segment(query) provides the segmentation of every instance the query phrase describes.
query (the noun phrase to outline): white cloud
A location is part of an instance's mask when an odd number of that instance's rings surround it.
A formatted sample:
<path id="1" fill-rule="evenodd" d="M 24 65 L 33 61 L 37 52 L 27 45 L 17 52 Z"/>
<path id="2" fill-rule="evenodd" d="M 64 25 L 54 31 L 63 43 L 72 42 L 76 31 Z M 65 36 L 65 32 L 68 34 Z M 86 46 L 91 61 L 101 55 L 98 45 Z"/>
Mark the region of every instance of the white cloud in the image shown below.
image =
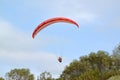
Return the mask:
<path id="1" fill-rule="evenodd" d="M 18 52 L 14 51 L 16 52 L 13 51 L 9 52 L 5 50 L 1 50 L 0 52 L 1 54 L 0 55 L 1 59 L 5 59 L 12 60 L 16 62 L 16 61 L 20 62 L 27 61 L 43 61 L 44 62 L 53 60 L 52 61 L 54 60 L 56 56 L 51 53 L 41 52 L 37 53 L 33 52 L 25 52 L 21 51 L 20 53 L 20 51 Z"/>
<path id="2" fill-rule="evenodd" d="M 61 16 L 70 17 L 78 21 L 80 21 L 81 25 L 83 23 L 93 23 L 97 21 L 100 21 L 98 20 L 102 17 L 105 17 L 109 15 L 111 13 L 116 10 L 116 11 L 120 9 L 117 7 L 120 7 L 118 3 L 120 2 L 117 0 L 104 0 L 106 1 L 102 0 L 97 1 L 95 0 L 73 0 L 75 1 L 71 0 L 61 0 L 63 1 L 55 0 L 51 0 L 50 4 L 47 0 L 40 0 L 42 1 L 36 0 L 34 1 L 26 1 L 27 6 L 29 6 L 37 8 L 39 10 L 40 8 L 40 11 L 46 11 L 50 14 L 52 15 L 50 16 Z M 114 15 L 113 13 L 112 15 Z"/>
<path id="3" fill-rule="evenodd" d="M 85 24 L 88 23 L 92 23 L 97 24 L 96 22 L 100 22 L 100 23 L 97 23 L 100 24 L 102 22 L 100 21 L 106 21 L 105 25 L 104 26 L 107 24 L 109 24 L 109 22 L 106 22 L 110 20 L 113 15 L 115 18 L 115 15 L 118 14 L 118 16 L 116 16 L 117 18 L 119 16 L 120 8 L 119 10 L 120 4 L 119 6 L 120 1 L 116 0 L 98 0 L 100 1 L 92 0 L 68 0 L 70 1 L 66 0 L 51 0 L 49 3 L 48 0 L 40 0 L 30 1 L 26 0 L 27 7 L 28 6 L 30 6 L 39 9 L 37 10 L 41 9 L 40 10 L 44 8 L 43 12 L 44 11 L 48 12 L 47 13 L 46 17 L 47 16 L 49 15 L 49 17 L 52 16 L 52 17 L 55 16 L 61 16 L 70 17 L 74 19 L 78 22 L 79 20 L 80 24 L 85 23 Z"/>
<path id="4" fill-rule="evenodd" d="M 76 22 L 80 21 L 81 25 L 83 23 L 92 23 L 96 21 L 99 21 L 99 19 L 106 19 L 106 21 L 108 17 L 111 17 L 116 15 L 118 11 L 119 12 L 120 12 L 120 8 L 119 10 L 120 4 L 119 6 L 120 1 L 118 0 L 98 0 L 100 1 L 92 0 L 68 0 L 70 1 L 66 0 L 50 0 L 52 1 L 44 0 L 22 0 L 24 1 L 19 1 L 21 2 L 25 5 L 22 5 L 26 8 L 30 9 L 34 9 L 36 12 L 37 13 L 41 15 L 39 16 L 41 16 L 46 17 L 47 15 L 47 19 L 49 17 L 61 16 L 70 17 L 76 20 L 78 21 Z M 11 1 L 15 3 L 18 3 L 15 0 Z M 44 15 L 46 16 L 44 16 L 43 15 L 44 12 Z M 7 0 L 6 2 L 8 2 Z"/>
<path id="5" fill-rule="evenodd" d="M 113 22 L 113 26 L 117 28 L 118 29 L 120 29 L 120 16 L 116 18 Z"/>
<path id="6" fill-rule="evenodd" d="M 1 46 L 0 44 L 0 49 L 3 49 L 9 51 L 22 51 L 20 50 L 24 51 L 28 50 L 26 51 L 31 51 L 35 49 L 35 48 L 39 46 L 39 48 L 42 47 L 46 46 L 50 44 L 51 44 L 56 41 L 54 37 L 52 37 L 52 38 L 48 36 L 49 37 L 43 36 L 42 35 L 38 38 L 37 36 L 35 39 L 32 39 L 31 35 L 32 33 L 23 32 L 23 31 L 18 28 L 14 26 L 9 22 L 8 21 L 0 20 L 0 27 L 1 25 L 0 34 L 0 39 L 1 37 L 0 42 Z"/>
<path id="7" fill-rule="evenodd" d="M 0 38 L 1 38 L 0 43 L 1 45 L 0 46 L 1 50 L 2 48 L 8 50 L 15 50 L 16 49 L 17 50 L 21 48 L 19 47 L 23 47 L 27 46 L 23 44 L 27 44 L 32 43 L 28 38 L 27 35 L 21 32 L 17 29 L 14 29 L 16 28 L 12 26 L 9 22 L 0 20 L 0 27 L 1 25 L 0 34 Z M 31 45 L 32 47 L 32 44 Z M 25 46 L 22 46 L 23 45 Z"/>
<path id="8" fill-rule="evenodd" d="M 46 17 L 47 16 L 49 15 L 49 17 L 61 16 L 70 17 L 76 20 L 79 20 L 85 22 L 83 21 L 87 22 L 91 22 L 98 16 L 91 11 L 86 8 L 90 8 L 91 6 L 86 5 L 90 3 L 85 3 L 84 1 L 78 0 L 73 0 L 75 1 L 71 0 L 67 1 L 69 0 L 60 0 L 62 1 L 56 0 L 51 0 L 49 3 L 47 0 L 43 0 L 39 1 L 39 0 L 32 1 L 28 1 L 26 0 L 26 6 L 27 6 L 37 9 L 39 11 L 46 11 L 47 13 Z"/>

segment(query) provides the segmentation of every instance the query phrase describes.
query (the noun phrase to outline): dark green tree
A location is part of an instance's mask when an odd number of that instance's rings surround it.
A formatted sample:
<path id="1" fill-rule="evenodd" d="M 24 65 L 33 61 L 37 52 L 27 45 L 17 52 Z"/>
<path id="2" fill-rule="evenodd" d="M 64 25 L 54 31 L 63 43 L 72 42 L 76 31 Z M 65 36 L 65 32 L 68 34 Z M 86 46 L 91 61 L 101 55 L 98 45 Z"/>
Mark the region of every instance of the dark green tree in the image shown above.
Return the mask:
<path id="1" fill-rule="evenodd" d="M 117 66 L 114 66 L 114 69 L 120 70 L 120 43 L 114 48 L 113 53 L 113 55 L 112 56 L 114 61 L 113 64 Z"/>
<path id="2" fill-rule="evenodd" d="M 0 77 L 0 80 L 6 80 L 4 78 Z"/>
<path id="3" fill-rule="evenodd" d="M 87 56 L 83 56 L 79 58 L 81 59 L 77 60 L 73 60 L 75 61 L 71 62 L 69 66 L 66 66 L 65 70 L 62 73 L 59 79 L 60 80 L 105 80 L 112 76 L 117 75 L 119 75 L 120 73 L 119 68 L 120 70 L 120 67 L 118 66 L 120 62 L 118 59 L 114 58 L 107 53 L 109 52 L 103 51 L 98 51 L 97 53 L 93 52 L 92 52 Z"/>
<path id="4" fill-rule="evenodd" d="M 117 76 L 113 76 L 108 79 L 109 80 L 120 80 L 120 75 L 115 75 Z"/>
<path id="5" fill-rule="evenodd" d="M 113 53 L 114 56 L 118 56 L 118 54 L 120 58 L 120 43 L 114 48 Z"/>
<path id="6" fill-rule="evenodd" d="M 20 69 L 14 69 L 9 72 L 6 73 L 6 80 L 34 80 L 34 75 L 30 73 L 29 69 L 25 69 L 24 68 Z"/>
<path id="7" fill-rule="evenodd" d="M 45 71 L 41 73 L 40 76 L 38 76 L 37 80 L 55 80 L 52 78 L 52 74 L 51 76 L 50 72 Z"/>

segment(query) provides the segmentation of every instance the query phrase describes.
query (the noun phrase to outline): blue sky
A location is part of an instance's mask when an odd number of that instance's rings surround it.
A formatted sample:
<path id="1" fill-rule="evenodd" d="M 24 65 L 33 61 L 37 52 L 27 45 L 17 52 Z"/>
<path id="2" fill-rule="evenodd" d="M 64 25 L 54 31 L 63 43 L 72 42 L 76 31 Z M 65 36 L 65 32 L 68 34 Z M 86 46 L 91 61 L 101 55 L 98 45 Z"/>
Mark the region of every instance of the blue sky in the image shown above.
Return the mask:
<path id="1" fill-rule="evenodd" d="M 120 1 L 118 0 L 68 0 L 34 0 L 0 0 L 0 54 L 0 76 L 4 77 L 5 73 L 15 68 L 29 68 L 31 72 L 31 73 L 35 74 L 35 77 L 45 70 L 49 72 L 55 77 L 59 76 L 62 72 L 66 65 L 70 65 L 69 64 L 73 59 L 77 59 L 81 56 L 86 55 L 88 55 L 91 51 L 96 52 L 99 50 L 104 50 L 110 53 L 111 54 L 114 48 L 120 41 L 120 36 L 119 38 L 120 30 L 120 4 L 119 6 Z M 58 16 L 67 17 L 72 19 L 76 21 L 80 26 L 79 30 L 78 28 L 73 25 L 64 23 L 59 23 L 51 25 L 45 29 L 40 32 L 36 37 L 35 39 L 32 39 L 31 35 L 35 27 L 41 22 L 45 20 L 53 17 L 57 17 Z M 63 59 L 63 63 L 61 63 L 61 64 L 57 62 L 57 57 L 62 55 Z"/>

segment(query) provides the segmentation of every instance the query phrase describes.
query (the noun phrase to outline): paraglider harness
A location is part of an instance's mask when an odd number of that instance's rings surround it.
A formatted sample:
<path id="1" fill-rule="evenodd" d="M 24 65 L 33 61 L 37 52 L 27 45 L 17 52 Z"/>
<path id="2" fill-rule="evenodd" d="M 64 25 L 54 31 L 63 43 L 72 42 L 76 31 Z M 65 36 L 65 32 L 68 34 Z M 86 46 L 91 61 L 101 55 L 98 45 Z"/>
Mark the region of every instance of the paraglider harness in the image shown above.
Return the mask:
<path id="1" fill-rule="evenodd" d="M 58 60 L 61 64 L 62 61 L 62 57 L 58 57 Z"/>

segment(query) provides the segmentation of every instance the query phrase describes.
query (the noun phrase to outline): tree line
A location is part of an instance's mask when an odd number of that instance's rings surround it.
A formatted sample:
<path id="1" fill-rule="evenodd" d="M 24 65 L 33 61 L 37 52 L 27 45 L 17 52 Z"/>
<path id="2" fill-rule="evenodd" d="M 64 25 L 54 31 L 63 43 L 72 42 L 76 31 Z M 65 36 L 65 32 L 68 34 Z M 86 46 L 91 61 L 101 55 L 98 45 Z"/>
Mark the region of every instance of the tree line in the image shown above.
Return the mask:
<path id="1" fill-rule="evenodd" d="M 73 60 L 70 64 L 66 66 L 64 70 L 63 70 L 61 75 L 57 79 L 53 78 L 52 77 L 51 73 L 50 73 L 46 71 L 41 73 L 37 78 L 37 80 L 120 80 L 120 44 L 112 51 L 114 52 L 110 55 L 108 52 L 101 50 L 100 50 L 97 52 L 92 52 L 88 55 L 86 55 L 82 56 L 78 59 Z M 1 76 L 0 80 L 35 80 L 34 74 L 30 73 L 30 70 L 28 69 L 21 68 L 23 69 L 14 69 L 9 72 L 8 72 L 5 74 L 5 78 L 2 78 Z"/>

